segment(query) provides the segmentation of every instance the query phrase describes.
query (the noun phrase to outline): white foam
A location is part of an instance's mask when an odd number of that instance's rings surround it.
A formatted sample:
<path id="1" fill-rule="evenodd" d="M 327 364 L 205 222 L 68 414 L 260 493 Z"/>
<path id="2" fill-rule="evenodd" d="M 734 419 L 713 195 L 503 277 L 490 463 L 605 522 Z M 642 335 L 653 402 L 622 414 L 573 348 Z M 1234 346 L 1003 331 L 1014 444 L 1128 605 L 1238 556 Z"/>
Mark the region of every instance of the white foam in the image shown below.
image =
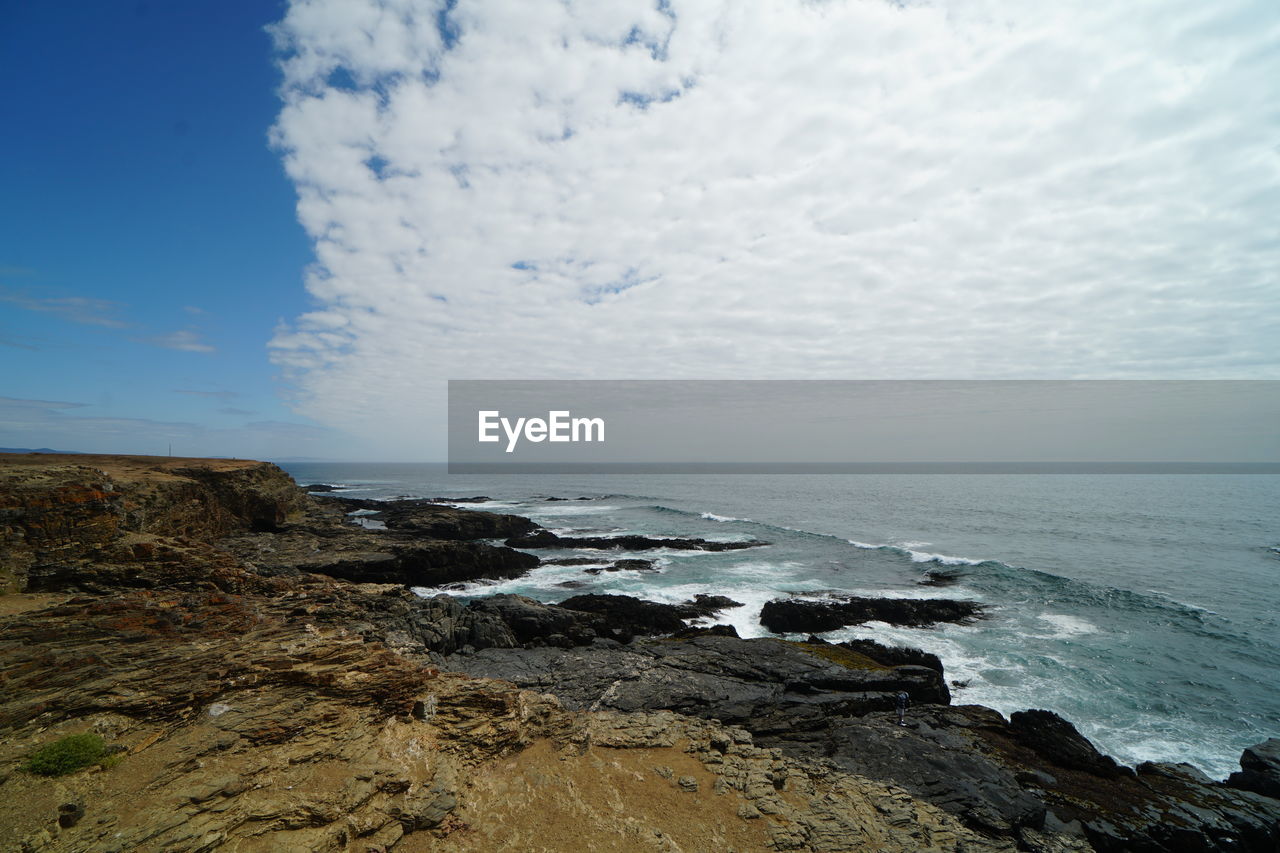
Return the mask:
<path id="1" fill-rule="evenodd" d="M 961 557 L 904 549 L 914 563 L 926 563 L 931 562 L 949 566 L 966 565 L 978 565 L 985 561 Z"/>
<path id="2" fill-rule="evenodd" d="M 700 514 L 703 519 L 725 523 L 738 522 L 752 523 L 752 519 L 717 515 L 709 512 L 704 512 Z"/>
<path id="3" fill-rule="evenodd" d="M 565 505 L 565 502 L 553 502 L 522 506 L 522 514 L 527 516 L 546 517 L 563 517 L 600 514 L 617 510 L 618 507 L 610 505 L 576 504 Z"/>
<path id="4" fill-rule="evenodd" d="M 1100 629 L 1095 625 L 1079 617 L 1066 614 L 1039 614 L 1039 619 L 1054 626 L 1057 630 L 1051 637 L 1062 638 L 1081 635 L 1097 633 Z"/>
<path id="5" fill-rule="evenodd" d="M 949 566 L 964 565 L 978 565 L 987 561 L 915 550 L 911 547 L 921 547 L 931 543 L 921 542 L 906 542 L 899 544 L 874 544 L 862 542 L 857 540 L 847 539 L 846 542 L 856 548 L 867 550 L 884 550 L 904 554 L 916 563 L 936 563 Z"/>

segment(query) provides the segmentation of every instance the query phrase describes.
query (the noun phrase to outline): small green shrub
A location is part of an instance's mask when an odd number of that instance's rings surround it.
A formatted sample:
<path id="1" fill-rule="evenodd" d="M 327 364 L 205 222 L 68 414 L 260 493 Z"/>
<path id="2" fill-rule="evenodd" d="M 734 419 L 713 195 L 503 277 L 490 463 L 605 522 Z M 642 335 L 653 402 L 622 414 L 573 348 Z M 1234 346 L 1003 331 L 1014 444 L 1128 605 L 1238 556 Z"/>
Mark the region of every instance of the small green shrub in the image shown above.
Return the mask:
<path id="1" fill-rule="evenodd" d="M 65 737 L 46 745 L 33 754 L 24 767 L 28 771 L 43 776 L 60 776 L 102 761 L 106 756 L 106 747 L 101 737 L 91 733 L 85 733 Z"/>

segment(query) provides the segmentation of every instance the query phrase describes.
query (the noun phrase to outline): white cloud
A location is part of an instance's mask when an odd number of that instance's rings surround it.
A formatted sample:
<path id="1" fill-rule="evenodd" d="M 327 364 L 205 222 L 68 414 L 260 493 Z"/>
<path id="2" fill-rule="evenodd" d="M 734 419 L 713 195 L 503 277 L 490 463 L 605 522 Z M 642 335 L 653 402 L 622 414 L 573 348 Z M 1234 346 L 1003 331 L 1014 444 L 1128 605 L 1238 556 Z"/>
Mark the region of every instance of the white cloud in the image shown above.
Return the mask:
<path id="1" fill-rule="evenodd" d="M 124 328 L 127 324 L 116 317 L 118 305 L 110 301 L 83 297 L 37 297 L 27 294 L 0 289 L 0 302 L 6 302 L 27 310 L 51 314 L 75 323 L 113 328 Z"/>
<path id="2" fill-rule="evenodd" d="M 215 351 L 214 347 L 202 341 L 200 335 L 192 330 L 179 330 L 167 334 L 140 339 L 140 341 L 164 348 L 181 351 L 205 353 L 211 353 Z"/>
<path id="3" fill-rule="evenodd" d="M 1264 1 L 1017 4 L 1007 0 L 891 4 L 874 0 L 751 0 L 587 3 L 556 0 L 464 0 L 441 18 L 443 3 L 402 0 L 295 0 L 275 31 L 283 53 L 284 103 L 272 137 L 299 192 L 298 217 L 315 242 L 316 262 L 307 282 L 317 309 L 280 327 L 272 351 L 291 379 L 298 411 L 410 454 L 437 422 L 445 378 L 1275 377 L 1279 375 L 1280 163 L 1273 81 L 1280 78 L 1280 13 Z"/>

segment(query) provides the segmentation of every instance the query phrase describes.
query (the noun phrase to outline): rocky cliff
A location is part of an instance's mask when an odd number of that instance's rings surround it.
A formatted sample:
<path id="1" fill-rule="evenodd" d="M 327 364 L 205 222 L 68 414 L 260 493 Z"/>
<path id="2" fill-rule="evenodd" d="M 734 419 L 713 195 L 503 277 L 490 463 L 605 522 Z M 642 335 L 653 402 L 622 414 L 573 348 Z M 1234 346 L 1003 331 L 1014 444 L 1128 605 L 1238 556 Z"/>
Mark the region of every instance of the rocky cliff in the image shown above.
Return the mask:
<path id="1" fill-rule="evenodd" d="M 103 586 L 160 584 L 168 572 L 175 580 L 192 573 L 181 567 L 171 571 L 168 566 L 198 562 L 213 570 L 231 563 L 207 548 L 214 540 L 235 532 L 274 529 L 301 514 L 306 500 L 289 476 L 272 464 L 251 461 L 78 455 L 63 457 L 34 454 L 0 454 L 0 591 L 19 592 L 93 585 L 100 570 L 111 576 L 101 581 Z"/>
<path id="2" fill-rule="evenodd" d="M 1280 843 L 1275 748 L 1264 744 L 1247 753 L 1238 788 L 1214 783 L 1179 765 L 1117 766 L 1055 715 L 1030 711 L 1007 720 L 988 708 L 951 706 L 940 661 L 922 653 L 876 646 L 738 639 L 730 628 L 686 629 L 683 621 L 733 604 L 706 595 L 677 606 L 587 594 L 554 606 L 511 595 L 472 601 L 414 596 L 405 585 L 519 575 L 538 558 L 488 541 L 538 539 L 538 527 L 525 519 L 413 501 L 376 505 L 307 497 L 275 466 L 240 461 L 0 455 L 0 563 L 13 593 L 0 597 L 0 849 L 88 851 L 736 850 L 895 851 L 1275 850 Z M 34 749 L 86 730 L 104 737 L 113 760 L 63 777 L 45 778 L 20 769 Z M 898 726 L 890 709 L 899 690 L 915 701 L 908 726 Z M 354 508 L 386 527 L 369 531 L 350 522 Z"/>

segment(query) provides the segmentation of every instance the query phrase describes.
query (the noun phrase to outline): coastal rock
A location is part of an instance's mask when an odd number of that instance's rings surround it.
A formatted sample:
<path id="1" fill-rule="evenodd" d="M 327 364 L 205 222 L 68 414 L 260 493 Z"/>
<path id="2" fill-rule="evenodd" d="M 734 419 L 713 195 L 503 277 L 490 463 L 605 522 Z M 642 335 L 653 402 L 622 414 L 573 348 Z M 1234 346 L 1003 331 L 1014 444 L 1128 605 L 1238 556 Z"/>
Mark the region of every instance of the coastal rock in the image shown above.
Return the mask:
<path id="1" fill-rule="evenodd" d="M 571 646 L 588 644 L 598 637 L 607 637 L 624 642 L 631 640 L 633 632 L 607 624 L 605 619 L 594 615 L 566 608 L 549 605 L 522 596 L 505 594 L 491 596 L 472 602 L 467 608 L 477 613 L 490 614 L 509 627 L 518 643 L 525 644 Z"/>
<path id="2" fill-rule="evenodd" d="M 632 635 L 668 634 L 685 628 L 685 620 L 702 614 L 692 608 L 647 601 L 628 596 L 616 595 L 587 594 L 570 597 L 559 604 L 562 609 L 597 614 L 604 624 L 617 631 Z"/>
<path id="3" fill-rule="evenodd" d="M 796 761 L 755 746 L 745 731 L 672 714 L 575 714 L 553 699 L 503 683 L 436 671 L 392 650 L 348 619 L 405 602 L 405 590 L 281 578 L 275 595 L 247 596 L 129 591 L 4 618 L 0 632 L 0 670 L 7 686 L 0 698 L 0 766 L 11 767 L 36 748 L 67 734 L 91 730 L 126 748 L 117 766 L 50 779 L 16 771 L 0 778 L 0 849 L 200 851 L 219 848 L 279 850 L 416 849 L 474 851 L 516 846 L 522 849 L 634 849 L 640 839 L 666 839 L 677 849 L 880 851 L 1012 852 L 1010 841 L 985 839 L 944 812 L 889 786 Z M 578 792 L 626 791 L 626 797 L 581 796 Z M 672 768 L 673 782 L 651 774 L 653 767 Z M 460 617 L 448 599 L 434 604 Z"/>
<path id="4" fill-rule="evenodd" d="M 282 475 L 252 463 L 187 460 L 122 459 L 101 465 L 77 455 L 77 473 L 57 458 L 43 467 L 0 461 L 0 560 L 14 578 L 95 595 L 40 593 L 0 611 L 0 849 L 108 850 L 345 849 L 404 849 L 580 849 L 585 838 L 603 849 L 885 851 L 1266 851 L 1280 849 L 1279 801 L 1255 791 L 1212 782 L 1186 765 L 1142 764 L 1133 773 L 1100 754 L 1070 723 L 1042 710 L 1005 717 L 982 706 L 950 707 L 940 661 L 922 653 L 871 644 L 736 638 L 727 626 L 691 631 L 682 624 L 736 604 L 713 596 L 673 605 L 612 596 L 587 597 L 574 608 L 508 596 L 463 603 L 446 595 L 422 600 L 404 587 L 414 558 L 433 579 L 502 570 L 513 552 L 480 542 L 356 528 L 335 499 L 308 499 Z M 47 780 L 16 769 L 37 747 L 89 730 L 118 747 L 118 765 Z M 1274 779 L 1276 742 L 1247 749 L 1240 777 Z M 679 622 L 672 637 L 618 642 L 633 629 L 662 632 Z M 352 583 L 319 574 L 321 565 L 353 577 L 395 580 L 385 584 Z M 898 689 L 914 700 L 902 726 L 891 709 Z M 84 807 L 84 817 L 56 826 L 59 805 Z"/>
<path id="5" fill-rule="evenodd" d="M 863 655 L 887 665 L 911 665 L 928 667 L 942 674 L 944 670 L 941 659 L 936 655 L 908 647 L 888 646 L 869 639 L 854 639 L 839 643 L 840 646 Z M 819 638 L 810 636 L 808 643 L 825 642 Z"/>
<path id="6" fill-rule="evenodd" d="M 1043 710 L 1027 710 L 1013 713 L 1009 719 L 1009 730 L 1014 738 L 1057 766 L 1085 771 L 1104 778 L 1113 778 L 1123 775 L 1133 776 L 1133 769 L 1117 764 L 1111 757 L 1102 754 L 1067 721 L 1052 712 Z"/>
<path id="7" fill-rule="evenodd" d="M 436 587 L 449 583 L 518 577 L 539 564 L 537 557 L 509 548 L 461 539 L 464 530 L 474 527 L 480 538 L 488 538 L 490 524 L 503 524 L 503 517 L 476 511 L 445 508 L 450 527 L 451 538 L 433 538 L 391 529 L 367 530 L 347 523 L 344 504 L 334 498 L 319 498 L 308 505 L 299 519 L 269 533 L 245 533 L 220 539 L 216 545 L 258 574 L 266 576 L 295 576 L 300 573 L 315 573 L 359 583 L 397 583 L 411 586 Z"/>
<path id="8" fill-rule="evenodd" d="M 1225 784 L 1243 790 L 1250 791 L 1280 800 L 1280 739 L 1272 738 L 1244 750 L 1240 760 L 1242 770 L 1232 773 Z"/>
<path id="9" fill-rule="evenodd" d="M 536 532 L 507 539 L 505 543 L 508 547 L 533 549 L 564 548 L 616 549 L 634 551 L 667 548 L 680 550 L 731 551 L 763 546 L 770 543 L 758 541 L 712 541 L 700 538 L 654 537 L 635 535 L 625 535 L 606 537 L 562 537 L 549 531 L 540 529 Z"/>
<path id="10" fill-rule="evenodd" d="M 450 540 L 496 539 L 519 536 L 541 529 L 529 519 L 516 515 L 470 510 L 441 504 L 438 500 L 426 500 L 412 499 L 380 501 L 335 497 L 325 499 L 346 508 L 348 512 L 355 510 L 364 510 L 370 514 L 364 517 L 384 522 L 387 529 L 423 538 Z M 466 502 L 482 502 L 482 499 L 466 499 Z"/>
<path id="11" fill-rule="evenodd" d="M 642 559 L 621 559 L 606 566 L 589 568 L 584 570 L 587 574 L 599 574 L 605 572 L 634 571 L 653 572 L 657 571 L 654 561 Z M 594 562 L 590 560 L 585 560 L 578 563 L 585 562 Z M 576 564 L 560 562 L 559 564 Z"/>
<path id="12" fill-rule="evenodd" d="M 850 596 L 817 601 L 797 598 L 771 600 L 763 606 L 759 622 L 773 633 L 819 633 L 866 622 L 879 621 L 901 626 L 924 627 L 941 622 L 965 622 L 981 616 L 982 607 L 974 602 L 944 599 L 912 599 L 856 597 Z"/>
<path id="13" fill-rule="evenodd" d="M 847 650 L 768 639 L 747 639 L 704 633 L 687 640 L 636 640 L 625 646 L 602 641 L 576 649 L 490 650 L 445 659 L 445 665 L 471 674 L 508 680 L 530 689 L 555 693 L 568 707 L 632 711 L 664 709 L 745 726 L 760 735 L 824 727 L 828 718 L 892 709 L 897 691 L 904 690 L 918 703 L 946 701 L 946 689 L 940 674 L 924 667 L 889 667 Z"/>
<path id="14" fill-rule="evenodd" d="M 188 562 L 208 568 L 208 582 L 233 585 L 233 563 L 212 552 L 209 546 L 217 538 L 242 531 L 274 530 L 303 512 L 306 499 L 290 478 L 274 465 L 253 461 L 83 455 L 54 457 L 38 454 L 0 454 L 0 593 L 60 589 L 101 589 L 123 586 L 152 587 L 176 582 L 193 586 L 196 573 L 181 566 Z"/>
<path id="15" fill-rule="evenodd" d="M 444 660 L 445 666 L 556 695 L 568 708 L 637 712 L 665 709 L 740 726 L 750 731 L 757 743 L 803 761 L 824 762 L 835 770 L 892 784 L 949 812 L 966 825 L 986 835 L 1017 839 L 1026 849 L 1052 851 L 1272 851 L 1280 841 L 1280 810 L 1266 797 L 1227 788 L 1191 773 L 1143 765 L 1137 775 L 1102 755 L 1068 723 L 1046 712 L 1026 713 L 1015 725 L 993 710 L 979 706 L 950 707 L 940 666 L 889 666 L 847 646 L 701 635 L 688 640 L 636 640 L 626 647 L 604 641 L 576 649 L 490 650 Z M 899 726 L 892 708 L 898 689 L 913 697 L 905 726 Z M 885 657 L 910 658 L 904 649 Z"/>

